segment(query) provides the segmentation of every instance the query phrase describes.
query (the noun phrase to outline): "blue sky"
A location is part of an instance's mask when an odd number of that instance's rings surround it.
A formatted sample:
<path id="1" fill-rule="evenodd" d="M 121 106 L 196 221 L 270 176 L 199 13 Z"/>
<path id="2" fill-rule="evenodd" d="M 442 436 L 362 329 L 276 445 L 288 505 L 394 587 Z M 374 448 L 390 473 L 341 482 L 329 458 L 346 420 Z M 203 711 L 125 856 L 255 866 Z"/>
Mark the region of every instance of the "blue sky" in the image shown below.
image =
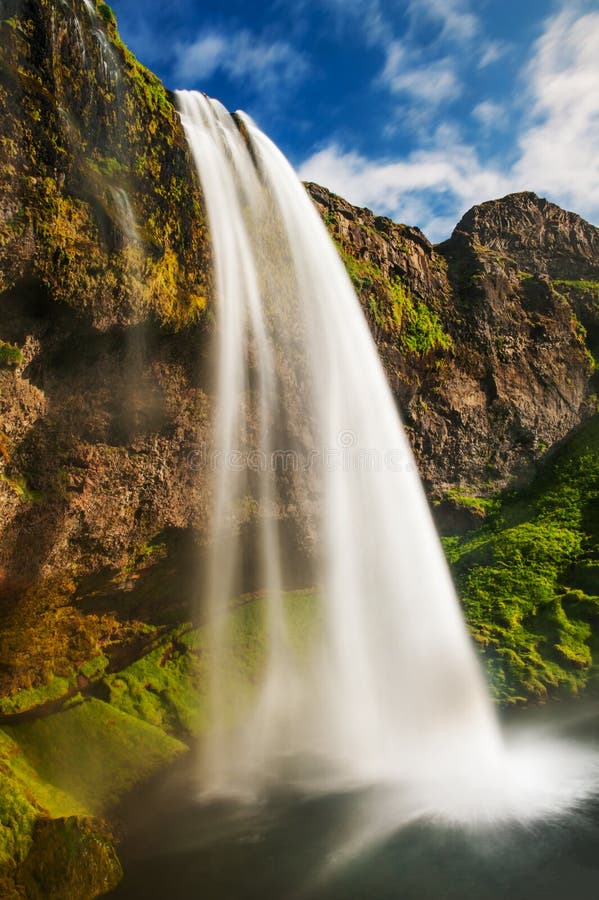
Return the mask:
<path id="1" fill-rule="evenodd" d="M 218 98 L 230 109 L 245 109 L 285 152 L 303 178 L 317 181 L 358 204 L 422 228 L 433 241 L 447 237 L 462 214 L 473 204 L 517 190 L 531 189 L 599 224 L 599 0 L 292 0 L 170 0 L 111 0 L 123 38 L 140 59 L 171 88 L 196 88 Z"/>

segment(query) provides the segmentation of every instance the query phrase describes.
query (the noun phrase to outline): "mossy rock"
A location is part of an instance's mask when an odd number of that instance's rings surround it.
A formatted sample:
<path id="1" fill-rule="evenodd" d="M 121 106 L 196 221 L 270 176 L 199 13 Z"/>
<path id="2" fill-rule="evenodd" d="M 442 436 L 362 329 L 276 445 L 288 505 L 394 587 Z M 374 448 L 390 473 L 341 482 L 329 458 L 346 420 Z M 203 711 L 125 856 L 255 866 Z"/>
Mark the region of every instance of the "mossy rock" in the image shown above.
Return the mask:
<path id="1" fill-rule="evenodd" d="M 494 498 L 484 525 L 461 536 L 444 540 L 472 633 L 482 652 L 496 697 L 506 704 L 534 699 L 540 701 L 552 696 L 575 695 L 599 682 L 599 641 L 596 628 L 599 615 L 599 416 L 595 416 L 548 459 L 529 488 Z"/>
<path id="2" fill-rule="evenodd" d="M 0 341 L 0 366 L 14 366 L 18 365 L 22 362 L 23 358 L 22 352 L 19 347 L 8 342 Z"/>
<path id="3" fill-rule="evenodd" d="M 110 835 L 102 824 L 96 820 L 85 817 L 72 816 L 58 819 L 38 819 L 33 830 L 31 849 L 18 874 L 17 884 L 22 887 L 28 900 L 91 900 L 112 890 L 121 880 L 123 872 Z"/>

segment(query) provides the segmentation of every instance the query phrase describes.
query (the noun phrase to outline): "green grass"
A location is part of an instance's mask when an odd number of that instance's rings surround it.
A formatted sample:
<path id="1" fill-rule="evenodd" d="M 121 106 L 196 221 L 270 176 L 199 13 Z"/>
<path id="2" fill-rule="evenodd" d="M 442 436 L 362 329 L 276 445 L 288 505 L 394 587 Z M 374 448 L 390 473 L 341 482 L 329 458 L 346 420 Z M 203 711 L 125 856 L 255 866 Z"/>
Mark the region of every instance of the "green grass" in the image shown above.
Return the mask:
<path id="1" fill-rule="evenodd" d="M 185 751 L 185 745 L 154 726 L 127 714 L 98 699 L 87 699 L 51 716 L 5 728 L 3 732 L 17 744 L 29 764 L 41 780 L 65 793 L 88 812 L 99 815 L 117 801 L 127 791 Z"/>
<path id="2" fill-rule="evenodd" d="M 7 732 L 0 728 L 0 866 L 11 865 L 22 861 L 28 852 L 31 842 L 31 834 L 34 822 L 41 815 L 56 817 L 82 814 L 86 811 L 80 803 L 60 789 L 45 782 L 31 765 L 17 741 Z"/>
<path id="3" fill-rule="evenodd" d="M 464 536 L 444 541 L 473 634 L 483 651 L 497 698 L 510 703 L 531 697 L 541 699 L 552 694 L 576 694 L 586 687 L 599 684 L 599 421 L 597 415 L 546 462 L 531 487 L 525 493 L 505 495 L 492 510 L 484 526 Z"/>

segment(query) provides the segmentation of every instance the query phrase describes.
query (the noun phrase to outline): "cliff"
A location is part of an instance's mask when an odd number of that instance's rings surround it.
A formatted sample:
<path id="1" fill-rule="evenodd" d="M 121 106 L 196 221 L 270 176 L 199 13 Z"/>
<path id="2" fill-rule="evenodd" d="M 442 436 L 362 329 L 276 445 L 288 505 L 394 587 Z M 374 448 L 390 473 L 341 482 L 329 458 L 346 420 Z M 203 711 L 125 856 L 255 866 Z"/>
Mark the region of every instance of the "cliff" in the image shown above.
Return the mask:
<path id="1" fill-rule="evenodd" d="M 465 215 L 448 241 L 434 248 L 420 231 L 356 208 L 317 185 L 307 186 L 339 247 L 360 296 L 415 450 L 430 496 L 450 511 L 448 500 L 489 495 L 516 478 L 529 480 L 533 464 L 595 410 L 594 360 L 599 348 L 599 229 L 531 193 L 512 195 L 474 208 Z"/>
<path id="2" fill-rule="evenodd" d="M 48 0 L 5 0 L 1 24 L 0 95 L 3 110 L 0 140 L 0 543 L 1 680 L 4 690 L 37 682 L 56 670 L 76 668 L 108 641 L 116 626 L 111 618 L 84 616 L 78 608 L 58 617 L 74 592 L 76 577 L 109 566 L 119 572 L 144 552 L 148 539 L 167 529 L 201 528 L 206 502 L 201 476 L 188 467 L 188 455 L 206 428 L 208 404 L 201 372 L 210 282 L 210 254 L 201 196 L 177 113 L 162 84 L 136 61 L 120 41 L 110 9 L 104 4 L 70 0 L 57 4 Z"/>

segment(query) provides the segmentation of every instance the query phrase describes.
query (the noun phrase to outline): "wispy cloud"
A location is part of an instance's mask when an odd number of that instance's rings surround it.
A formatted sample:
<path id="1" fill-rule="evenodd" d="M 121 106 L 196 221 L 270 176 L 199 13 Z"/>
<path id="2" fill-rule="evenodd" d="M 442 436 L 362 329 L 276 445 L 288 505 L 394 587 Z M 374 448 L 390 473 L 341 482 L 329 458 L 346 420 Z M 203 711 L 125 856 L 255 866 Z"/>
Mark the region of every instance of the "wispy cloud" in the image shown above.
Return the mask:
<path id="1" fill-rule="evenodd" d="M 378 0 L 311 0 L 334 14 L 337 28 L 356 31 L 356 25 L 368 45 L 379 47 L 383 51 L 385 63 L 374 81 L 375 87 L 387 89 L 405 103 L 416 100 L 418 104 L 417 119 L 422 120 L 443 102 L 451 101 L 460 95 L 462 88 L 459 72 L 460 56 L 455 54 L 456 47 L 473 42 L 479 35 L 481 28 L 479 17 L 471 11 L 469 0 L 409 0 L 398 23 L 397 8 Z M 418 36 L 422 29 L 434 30 L 434 38 L 423 43 Z M 400 116 L 407 114 L 404 108 Z"/>
<path id="2" fill-rule="evenodd" d="M 409 14 L 413 22 L 428 20 L 440 28 L 442 37 L 460 41 L 468 41 L 476 36 L 480 29 L 480 22 L 478 16 L 472 12 L 467 0 L 410 0 L 408 7 Z"/>
<path id="3" fill-rule="evenodd" d="M 567 4 L 560 13 L 549 20 L 535 47 L 526 75 L 529 82 L 532 105 L 532 119 L 519 141 L 520 157 L 514 172 L 521 183 L 533 185 L 536 190 L 546 192 L 591 217 L 599 220 L 599 11 L 576 15 L 576 7 Z"/>
<path id="4" fill-rule="evenodd" d="M 486 41 L 481 48 L 481 53 L 478 64 L 478 69 L 483 69 L 498 62 L 506 56 L 510 50 L 510 45 L 502 41 Z"/>
<path id="5" fill-rule="evenodd" d="M 185 84 L 199 86 L 219 71 L 235 82 L 249 84 L 259 93 L 299 83 L 307 75 L 309 64 L 305 56 L 285 41 L 268 39 L 254 34 L 245 28 L 237 31 L 204 30 L 192 43 L 176 43 L 173 71 L 175 78 Z"/>
<path id="6" fill-rule="evenodd" d="M 453 61 L 449 58 L 440 59 L 425 65 L 414 64 L 413 54 L 409 53 L 403 43 L 396 41 L 388 45 L 386 63 L 378 81 L 384 84 L 395 94 L 404 94 L 415 100 L 422 101 L 433 107 L 457 96 L 460 92 L 460 84 Z"/>
<path id="7" fill-rule="evenodd" d="M 473 109 L 472 114 L 475 119 L 484 130 L 488 131 L 504 128 L 508 121 L 508 115 L 507 110 L 504 104 L 488 100 L 484 100 L 477 104 Z"/>

